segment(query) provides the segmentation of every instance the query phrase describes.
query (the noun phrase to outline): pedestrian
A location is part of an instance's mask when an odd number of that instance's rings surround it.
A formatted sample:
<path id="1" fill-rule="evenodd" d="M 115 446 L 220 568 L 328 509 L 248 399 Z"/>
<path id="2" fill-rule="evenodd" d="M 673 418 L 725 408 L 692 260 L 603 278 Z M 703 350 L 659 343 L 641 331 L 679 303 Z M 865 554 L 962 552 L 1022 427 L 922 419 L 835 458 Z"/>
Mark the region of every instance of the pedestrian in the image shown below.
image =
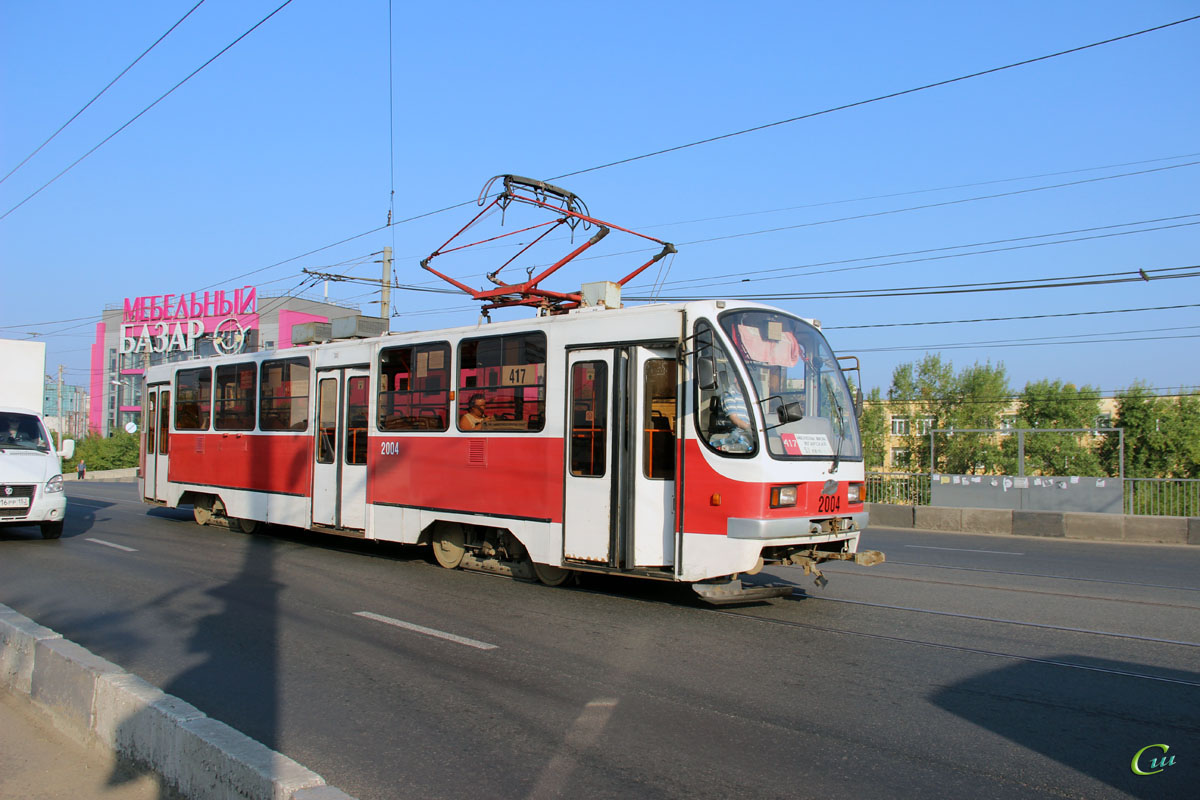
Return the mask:
<path id="1" fill-rule="evenodd" d="M 85 461 L 81 458 L 77 465 L 77 476 L 78 480 L 83 480 L 85 477 L 86 468 Z"/>

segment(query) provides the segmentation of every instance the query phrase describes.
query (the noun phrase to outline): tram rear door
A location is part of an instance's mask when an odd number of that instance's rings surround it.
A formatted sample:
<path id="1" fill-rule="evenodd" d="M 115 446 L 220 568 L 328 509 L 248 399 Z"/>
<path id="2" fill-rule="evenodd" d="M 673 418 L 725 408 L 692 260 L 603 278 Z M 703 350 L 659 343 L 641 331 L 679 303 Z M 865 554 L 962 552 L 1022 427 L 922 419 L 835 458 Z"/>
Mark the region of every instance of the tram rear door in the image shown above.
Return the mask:
<path id="1" fill-rule="evenodd" d="M 370 395 L 368 370 L 361 368 L 342 368 L 317 371 L 317 418 L 314 457 L 312 500 L 313 525 L 355 530 L 365 530 L 368 419 Z"/>
<path id="2" fill-rule="evenodd" d="M 146 392 L 146 408 L 143 423 L 143 495 L 146 500 L 161 502 L 166 502 L 167 498 L 170 397 L 169 384 L 148 385 Z"/>
<path id="3" fill-rule="evenodd" d="M 636 345 L 598 349 L 578 349 L 567 353 L 568 395 L 563 526 L 564 563 L 581 563 L 618 569 L 666 568 L 675 564 L 675 477 L 678 373 L 675 348 Z"/>

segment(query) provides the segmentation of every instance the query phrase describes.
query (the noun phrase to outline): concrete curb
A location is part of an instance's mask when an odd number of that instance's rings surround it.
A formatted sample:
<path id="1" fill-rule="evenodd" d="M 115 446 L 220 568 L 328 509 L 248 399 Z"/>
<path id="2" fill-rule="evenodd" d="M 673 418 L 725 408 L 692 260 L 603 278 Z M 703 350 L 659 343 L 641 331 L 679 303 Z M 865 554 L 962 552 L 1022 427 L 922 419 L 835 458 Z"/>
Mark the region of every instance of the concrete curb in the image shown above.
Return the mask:
<path id="1" fill-rule="evenodd" d="M 1085 540 L 1186 545 L 1200 545 L 1200 518 L 1136 516 L 1115 514 L 960 508 L 932 506 L 907 506 L 867 503 L 871 524 L 883 527 L 908 528 L 927 531 L 977 533 Z"/>
<path id="2" fill-rule="evenodd" d="M 105 470 L 87 470 L 83 483 L 92 482 L 114 482 L 131 481 L 137 479 L 137 468 L 128 468 Z M 63 474 L 64 481 L 77 481 L 78 477 L 76 471 L 68 469 Z"/>
<path id="3" fill-rule="evenodd" d="M 61 731 L 85 744 L 100 743 L 126 760 L 152 770 L 184 797 L 224 800 L 354 800 L 348 794 L 326 784 L 321 776 L 197 709 L 12 610 L 0 604 L 0 690 L 25 695 L 47 712 Z"/>

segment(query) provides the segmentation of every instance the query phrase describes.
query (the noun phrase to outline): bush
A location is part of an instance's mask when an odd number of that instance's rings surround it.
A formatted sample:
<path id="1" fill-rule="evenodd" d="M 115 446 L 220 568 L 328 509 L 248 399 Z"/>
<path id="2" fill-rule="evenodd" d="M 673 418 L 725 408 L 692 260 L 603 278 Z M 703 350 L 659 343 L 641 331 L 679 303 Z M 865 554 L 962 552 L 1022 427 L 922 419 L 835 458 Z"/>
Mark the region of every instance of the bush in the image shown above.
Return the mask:
<path id="1" fill-rule="evenodd" d="M 122 431 L 109 438 L 94 436 L 90 436 L 77 441 L 73 458 L 63 460 L 63 472 L 75 472 L 78 461 L 84 460 L 88 471 L 130 468 L 139 465 L 140 439 L 139 434 L 130 434 Z"/>

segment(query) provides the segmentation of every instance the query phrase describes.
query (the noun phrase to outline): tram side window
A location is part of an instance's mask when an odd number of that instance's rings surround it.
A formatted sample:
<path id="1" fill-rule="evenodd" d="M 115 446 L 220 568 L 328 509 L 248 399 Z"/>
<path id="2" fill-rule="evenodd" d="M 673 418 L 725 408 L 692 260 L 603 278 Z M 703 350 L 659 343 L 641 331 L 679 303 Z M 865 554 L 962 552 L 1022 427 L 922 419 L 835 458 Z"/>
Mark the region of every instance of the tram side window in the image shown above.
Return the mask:
<path id="1" fill-rule="evenodd" d="M 645 477 L 652 479 L 673 480 L 675 476 L 676 452 L 676 434 L 674 429 L 676 418 L 676 359 L 649 359 L 644 365 L 643 448 L 643 469 Z"/>
<path id="2" fill-rule="evenodd" d="M 305 431 L 308 427 L 308 415 L 310 374 L 309 359 L 305 357 L 263 361 L 261 368 L 260 429 L 265 431 L 274 430 Z"/>
<path id="3" fill-rule="evenodd" d="M 608 429 L 607 420 L 608 399 L 607 380 L 607 363 L 603 361 L 577 362 L 573 365 L 571 378 L 570 469 L 572 475 L 580 477 L 602 477 L 606 474 Z"/>
<path id="4" fill-rule="evenodd" d="M 716 451 L 726 454 L 747 455 L 757 452 L 757 433 L 745 391 L 738 376 L 733 360 L 707 323 L 701 321 L 696 325 L 694 366 L 697 379 L 697 427 L 700 439 Z M 712 385 L 703 385 L 708 381 L 713 381 Z"/>
<path id="5" fill-rule="evenodd" d="M 147 456 L 154 456 L 156 449 L 156 436 L 157 430 L 156 423 L 157 419 L 156 402 L 158 396 L 156 392 L 148 395 L 143 423 L 143 427 L 145 439 L 145 452 Z"/>
<path id="6" fill-rule="evenodd" d="M 460 430 L 485 431 L 531 432 L 543 430 L 545 418 L 546 336 L 540 332 L 498 336 L 462 341 L 459 346 L 458 410 Z M 483 413 L 474 402 L 480 399 L 484 401 Z"/>
<path id="7" fill-rule="evenodd" d="M 195 369 L 179 370 L 176 376 L 175 393 L 175 425 L 177 430 L 208 430 L 211 407 L 212 372 L 209 367 Z"/>
<path id="8" fill-rule="evenodd" d="M 159 447 L 158 452 L 164 455 L 168 453 L 169 439 L 168 435 L 169 429 L 170 391 L 163 391 L 160 396 L 159 425 L 158 441 Z"/>
<path id="9" fill-rule="evenodd" d="M 317 453 L 317 463 L 326 464 L 334 464 L 336 454 L 337 415 L 338 405 L 338 381 L 334 378 L 325 378 L 318 381 L 317 428 L 318 432 Z"/>
<path id="10" fill-rule="evenodd" d="M 256 381 L 256 365 L 252 363 L 241 363 L 217 366 L 215 371 L 214 430 L 252 431 L 255 424 Z"/>
<path id="11" fill-rule="evenodd" d="M 380 388 L 378 400 L 378 425 L 380 430 L 388 431 L 405 430 L 448 431 L 449 412 L 450 364 L 448 344 L 387 348 L 380 353 Z"/>
<path id="12" fill-rule="evenodd" d="M 347 379 L 345 460 L 347 464 L 366 464 L 368 444 L 367 428 L 369 417 L 369 379 L 363 375 Z"/>

